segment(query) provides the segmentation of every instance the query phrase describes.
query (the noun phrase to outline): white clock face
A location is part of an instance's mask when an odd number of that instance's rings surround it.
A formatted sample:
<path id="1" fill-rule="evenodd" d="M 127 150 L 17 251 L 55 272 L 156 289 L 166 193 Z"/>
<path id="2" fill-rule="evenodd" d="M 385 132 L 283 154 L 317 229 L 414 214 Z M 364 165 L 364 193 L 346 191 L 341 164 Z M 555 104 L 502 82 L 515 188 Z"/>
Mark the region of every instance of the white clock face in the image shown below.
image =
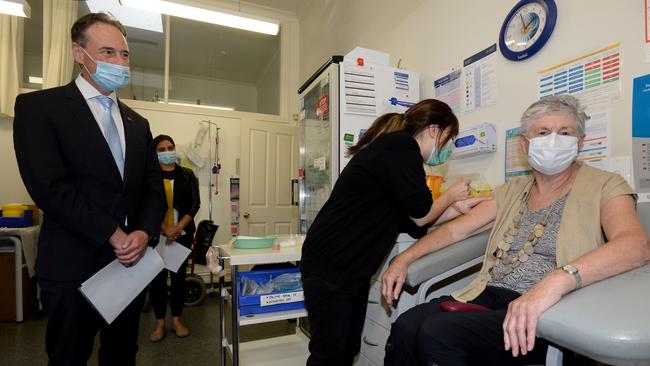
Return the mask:
<path id="1" fill-rule="evenodd" d="M 546 25 L 546 16 L 547 12 L 545 7 L 538 3 L 534 2 L 526 4 L 522 7 L 510 18 L 505 35 L 505 43 L 508 49 L 514 52 L 520 52 L 526 50 L 534 44 L 541 35 L 543 30 Z"/>

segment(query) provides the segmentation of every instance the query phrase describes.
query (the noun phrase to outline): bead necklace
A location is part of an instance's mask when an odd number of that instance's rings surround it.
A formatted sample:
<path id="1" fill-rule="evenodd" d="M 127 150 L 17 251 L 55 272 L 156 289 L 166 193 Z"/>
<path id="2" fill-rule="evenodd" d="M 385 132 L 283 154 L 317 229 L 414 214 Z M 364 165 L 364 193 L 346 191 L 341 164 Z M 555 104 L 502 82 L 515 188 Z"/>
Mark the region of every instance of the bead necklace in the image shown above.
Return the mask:
<path id="1" fill-rule="evenodd" d="M 514 217 L 510 226 L 506 231 L 502 240 L 497 244 L 497 248 L 488 262 L 488 272 L 487 276 L 488 282 L 494 280 L 498 281 L 528 260 L 530 255 L 534 254 L 534 249 L 539 239 L 543 236 L 548 219 L 551 213 L 560 199 L 556 200 L 548 210 L 543 218 L 539 223 L 535 225 L 521 249 L 514 256 L 509 256 L 508 253 L 514 241 L 515 236 L 519 231 L 519 227 L 524 216 L 528 210 L 528 200 L 532 186 L 522 201 L 517 213 Z M 499 263 L 503 264 L 503 269 L 499 270 L 498 267 Z"/>

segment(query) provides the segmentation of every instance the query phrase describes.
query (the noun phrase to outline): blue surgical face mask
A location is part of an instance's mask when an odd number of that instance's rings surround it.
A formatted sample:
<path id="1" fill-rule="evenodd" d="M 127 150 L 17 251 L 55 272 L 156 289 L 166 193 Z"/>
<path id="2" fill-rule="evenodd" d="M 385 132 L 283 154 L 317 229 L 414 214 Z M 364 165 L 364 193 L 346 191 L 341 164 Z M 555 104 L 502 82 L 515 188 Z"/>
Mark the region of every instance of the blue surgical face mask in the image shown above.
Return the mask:
<path id="1" fill-rule="evenodd" d="M 453 144 L 452 140 L 448 140 L 448 141 L 442 149 L 439 148 L 437 142 L 433 148 L 431 154 L 429 158 L 425 163 L 428 165 L 433 166 L 440 165 L 448 161 L 453 151 Z"/>
<path id="2" fill-rule="evenodd" d="M 131 77 L 129 68 L 125 66 L 99 61 L 95 61 L 87 52 L 83 47 L 82 49 L 96 65 L 96 71 L 93 75 L 85 65 L 84 66 L 94 82 L 104 91 L 109 93 L 123 88 L 128 85 Z"/>
<path id="3" fill-rule="evenodd" d="M 170 164 L 175 163 L 177 159 L 177 155 L 176 151 L 167 151 L 163 152 L 159 152 L 157 153 L 158 159 L 161 164 Z"/>

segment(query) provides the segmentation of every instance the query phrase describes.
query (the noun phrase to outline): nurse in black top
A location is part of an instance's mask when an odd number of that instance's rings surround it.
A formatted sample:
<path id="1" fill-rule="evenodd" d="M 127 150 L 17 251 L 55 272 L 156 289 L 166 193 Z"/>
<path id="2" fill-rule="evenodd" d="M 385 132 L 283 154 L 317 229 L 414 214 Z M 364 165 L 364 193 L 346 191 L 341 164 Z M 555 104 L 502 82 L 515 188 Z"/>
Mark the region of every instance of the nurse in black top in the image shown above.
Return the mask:
<path id="1" fill-rule="evenodd" d="M 449 106 L 441 101 L 431 99 L 421 101 L 407 110 L 404 114 L 388 113 L 376 119 L 357 144 L 347 150 L 352 158 L 341 173 L 328 199 L 311 225 L 303 245 L 301 263 L 302 280 L 311 333 L 307 365 L 351 365 L 360 348 L 360 341 L 365 315 L 371 276 L 377 271 L 400 232 L 412 232 L 414 228 L 423 227 L 439 218 L 441 214 L 456 202 L 469 199 L 468 182 L 459 181 L 434 201 L 426 184 L 423 164 L 436 165 L 444 163 L 450 156 L 454 138 L 458 133 L 458 121 Z"/>
<path id="2" fill-rule="evenodd" d="M 167 207 L 161 227 L 161 234 L 167 238 L 166 244 L 170 244 L 175 241 L 184 246 L 191 249 L 194 238 L 195 229 L 194 218 L 200 207 L 198 180 L 192 170 L 176 164 L 177 159 L 174 140 L 168 135 L 159 135 L 153 141 L 157 153 L 162 175 L 165 192 Z M 182 338 L 188 336 L 190 332 L 180 319 L 185 299 L 185 280 L 187 261 L 186 259 L 175 273 L 168 272 L 171 278 L 169 296 L 172 319 L 172 329 L 177 336 Z M 154 330 L 150 336 L 150 341 L 157 342 L 163 339 L 166 333 L 165 316 L 167 304 L 167 287 L 168 271 L 164 269 L 152 280 L 150 292 L 151 302 L 156 318 L 156 322 Z"/>

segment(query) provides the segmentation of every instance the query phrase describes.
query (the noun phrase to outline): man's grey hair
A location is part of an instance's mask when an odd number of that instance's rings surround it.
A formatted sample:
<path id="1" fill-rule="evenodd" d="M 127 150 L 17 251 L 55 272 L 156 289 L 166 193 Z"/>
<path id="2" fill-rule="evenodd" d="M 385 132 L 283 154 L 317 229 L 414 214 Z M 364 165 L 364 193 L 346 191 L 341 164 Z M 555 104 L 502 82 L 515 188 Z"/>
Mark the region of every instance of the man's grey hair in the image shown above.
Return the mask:
<path id="1" fill-rule="evenodd" d="M 570 116 L 575 121 L 578 132 L 578 137 L 583 137 L 585 134 L 585 124 L 589 117 L 584 111 L 585 109 L 576 97 L 565 94 L 560 95 L 551 96 L 536 102 L 529 106 L 523 114 L 520 121 L 521 132 L 525 135 L 527 135 L 531 127 L 536 120 L 543 116 L 551 114 L 562 114 Z"/>

